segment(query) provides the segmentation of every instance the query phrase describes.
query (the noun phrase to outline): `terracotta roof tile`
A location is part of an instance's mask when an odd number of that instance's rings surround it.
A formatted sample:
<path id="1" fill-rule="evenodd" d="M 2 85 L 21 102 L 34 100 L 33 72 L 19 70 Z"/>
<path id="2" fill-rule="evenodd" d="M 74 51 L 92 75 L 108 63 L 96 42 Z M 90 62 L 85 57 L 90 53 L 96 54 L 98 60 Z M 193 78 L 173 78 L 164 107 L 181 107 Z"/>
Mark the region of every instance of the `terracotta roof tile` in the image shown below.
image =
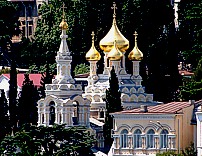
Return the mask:
<path id="1" fill-rule="evenodd" d="M 40 82 L 42 74 L 29 74 L 30 81 L 31 80 L 32 80 L 34 85 L 38 87 L 42 86 L 41 85 Z M 19 87 L 23 87 L 22 86 L 24 79 L 24 74 L 17 74 L 17 84 Z M 2 74 L 9 79 L 10 79 L 10 74 Z"/>
<path id="2" fill-rule="evenodd" d="M 130 110 L 126 110 L 119 112 L 111 113 L 114 114 L 172 114 L 179 113 L 180 109 L 181 111 L 182 109 L 190 106 L 190 103 L 188 102 L 170 102 L 172 103 L 161 104 L 154 106 L 149 106 L 147 107 L 148 111 L 149 112 L 142 112 L 140 108 L 138 108 Z"/>

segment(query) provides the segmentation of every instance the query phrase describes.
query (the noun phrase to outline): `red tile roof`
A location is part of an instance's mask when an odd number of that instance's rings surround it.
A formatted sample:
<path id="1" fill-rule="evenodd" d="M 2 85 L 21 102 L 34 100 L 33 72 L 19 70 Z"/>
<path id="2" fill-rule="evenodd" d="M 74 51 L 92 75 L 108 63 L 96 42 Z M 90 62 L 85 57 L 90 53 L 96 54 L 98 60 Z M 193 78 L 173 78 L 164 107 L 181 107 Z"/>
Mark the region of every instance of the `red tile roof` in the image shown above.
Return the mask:
<path id="1" fill-rule="evenodd" d="M 41 85 L 40 82 L 42 74 L 29 74 L 30 81 L 31 80 L 32 80 L 34 85 L 38 87 L 42 86 Z M 17 84 L 19 87 L 23 87 L 22 86 L 24 79 L 24 74 L 17 74 Z M 10 74 L 1 74 L 3 75 L 9 79 L 10 79 Z"/>
<path id="2" fill-rule="evenodd" d="M 191 105 L 190 102 L 170 102 L 172 103 L 161 104 L 154 106 L 148 106 L 147 108 L 148 112 L 143 112 L 142 113 L 141 108 L 138 108 L 130 110 L 125 110 L 120 112 L 110 113 L 113 114 L 173 114 L 180 113 L 178 112 L 184 108 L 189 107 Z"/>
<path id="3" fill-rule="evenodd" d="M 179 74 L 183 76 L 193 76 L 195 74 L 193 72 L 185 70 L 179 70 Z"/>

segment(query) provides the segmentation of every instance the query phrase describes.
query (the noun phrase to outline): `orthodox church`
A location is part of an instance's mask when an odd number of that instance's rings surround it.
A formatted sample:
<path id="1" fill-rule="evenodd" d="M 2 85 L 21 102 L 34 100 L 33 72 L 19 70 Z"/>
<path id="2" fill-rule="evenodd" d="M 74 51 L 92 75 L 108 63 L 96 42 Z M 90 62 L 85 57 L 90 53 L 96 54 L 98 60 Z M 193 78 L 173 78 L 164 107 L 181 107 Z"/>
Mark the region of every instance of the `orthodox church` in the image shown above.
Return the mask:
<path id="1" fill-rule="evenodd" d="M 97 68 L 96 63 L 101 59 L 101 55 L 96 49 L 94 43 L 94 33 L 92 33 L 92 45 L 90 49 L 86 54 L 86 58 L 90 64 L 90 74 L 88 78 L 88 85 L 85 89 L 85 94 L 84 92 L 83 97 L 88 99 L 91 101 L 90 108 L 90 116 L 99 120 L 104 121 L 106 109 L 105 108 L 105 103 L 103 100 L 105 97 L 105 92 L 109 86 L 109 82 L 110 72 L 113 66 L 119 81 L 119 85 L 121 93 L 121 97 L 122 105 L 124 109 L 131 109 L 139 107 L 141 105 L 152 106 L 160 103 L 153 101 L 153 94 L 149 94 L 145 93 L 145 88 L 141 84 L 142 78 L 139 74 L 139 64 L 143 57 L 143 53 L 139 49 L 137 43 L 137 32 L 134 33 L 135 39 L 135 45 L 133 49 L 129 54 L 128 59 L 126 55 L 126 51 L 129 47 L 129 41 L 122 35 L 117 26 L 116 21 L 116 14 L 115 10 L 117 5 L 115 3 L 112 8 L 114 9 L 113 20 L 111 28 L 104 38 L 99 43 L 100 47 L 103 51 L 104 55 L 104 69 L 102 74 L 97 74 L 96 69 Z M 126 58 L 133 62 L 133 73 L 129 75 L 126 71 L 125 64 Z"/>
<path id="2" fill-rule="evenodd" d="M 70 54 L 66 40 L 68 37 L 66 33 L 68 26 L 64 19 L 64 5 L 63 8 L 63 19 L 60 25 L 61 31 L 62 29 L 62 34 L 60 35 L 61 41 L 60 47 L 56 57 L 57 69 L 57 73 L 56 77 L 52 80 L 52 84 L 47 84 L 45 92 L 47 97 L 38 101 L 38 124 L 47 126 L 55 124 L 65 124 L 68 126 L 72 126 L 77 125 L 89 127 L 90 126 L 89 122 L 90 114 L 90 101 L 87 99 L 82 97 L 82 88 L 80 84 L 76 84 L 74 80 L 71 75 L 71 66 L 72 58 Z"/>

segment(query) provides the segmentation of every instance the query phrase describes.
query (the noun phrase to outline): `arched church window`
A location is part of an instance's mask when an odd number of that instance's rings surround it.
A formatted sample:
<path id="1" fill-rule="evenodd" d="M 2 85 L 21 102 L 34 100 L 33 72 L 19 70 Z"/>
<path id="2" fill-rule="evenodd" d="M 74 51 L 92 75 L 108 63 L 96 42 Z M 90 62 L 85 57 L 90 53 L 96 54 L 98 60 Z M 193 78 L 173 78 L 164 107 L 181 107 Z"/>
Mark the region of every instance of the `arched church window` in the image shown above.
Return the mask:
<path id="1" fill-rule="evenodd" d="M 44 114 L 42 114 L 42 123 L 44 123 Z"/>
<path id="2" fill-rule="evenodd" d="M 135 130 L 134 135 L 134 148 L 141 148 L 142 146 L 142 142 L 141 133 L 142 133 L 140 129 L 136 129 L 138 130 Z"/>
<path id="3" fill-rule="evenodd" d="M 154 148 L 155 147 L 155 143 L 154 136 L 155 133 L 153 129 L 150 129 L 147 133 L 147 139 L 146 137 L 147 141 L 147 148 Z"/>
<path id="4" fill-rule="evenodd" d="M 74 103 L 73 101 L 73 107 L 74 105 L 73 110 L 73 115 L 72 119 L 73 121 L 73 125 L 78 125 L 79 123 L 79 103 L 75 101 Z"/>
<path id="5" fill-rule="evenodd" d="M 104 111 L 102 109 L 100 112 L 100 118 L 104 118 Z"/>
<path id="6" fill-rule="evenodd" d="M 128 146 L 128 131 L 125 129 L 121 131 L 120 138 L 120 147 L 123 148 L 127 148 Z"/>
<path id="7" fill-rule="evenodd" d="M 168 148 L 168 131 L 165 129 L 164 128 L 161 132 L 160 137 L 160 148 Z"/>
<path id="8" fill-rule="evenodd" d="M 110 63 L 108 57 L 107 60 L 107 67 L 109 67 Z"/>
<path id="9" fill-rule="evenodd" d="M 53 125 L 55 121 L 55 104 L 52 100 L 49 105 L 50 107 L 49 121 L 49 125 Z"/>
<path id="10" fill-rule="evenodd" d="M 62 121 L 62 116 L 63 115 L 59 114 L 59 123 L 63 122 Z"/>

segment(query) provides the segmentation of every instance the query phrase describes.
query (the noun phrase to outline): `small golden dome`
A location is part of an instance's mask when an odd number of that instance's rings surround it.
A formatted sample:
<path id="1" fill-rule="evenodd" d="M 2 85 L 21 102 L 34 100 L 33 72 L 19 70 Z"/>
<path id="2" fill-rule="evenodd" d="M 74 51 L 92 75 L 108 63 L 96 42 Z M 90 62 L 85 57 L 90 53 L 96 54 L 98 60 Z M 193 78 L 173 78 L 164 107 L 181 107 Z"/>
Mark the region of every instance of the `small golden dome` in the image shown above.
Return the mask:
<path id="1" fill-rule="evenodd" d="M 94 45 L 94 35 L 95 35 L 93 31 L 91 35 L 92 35 L 92 45 L 89 51 L 87 52 L 85 58 L 86 56 L 86 60 L 91 61 L 96 61 L 100 60 L 101 56 L 100 54 L 96 49 Z"/>
<path id="2" fill-rule="evenodd" d="M 68 24 L 63 20 L 65 19 L 63 19 L 59 26 L 62 30 L 67 30 L 68 28 Z"/>
<path id="3" fill-rule="evenodd" d="M 116 7 L 116 4 L 114 3 L 112 8 L 114 9 L 113 20 L 112 26 L 111 28 L 105 37 L 101 40 L 99 44 L 101 49 L 105 52 L 110 52 L 113 47 L 114 43 L 114 39 L 116 39 L 116 44 L 118 48 L 121 52 L 125 52 L 129 47 L 129 42 L 121 33 L 118 28 L 116 24 L 116 15 L 115 11 Z"/>
<path id="4" fill-rule="evenodd" d="M 133 49 L 129 54 L 128 56 L 129 60 L 135 61 L 139 61 L 143 59 L 143 54 L 139 49 L 137 45 L 137 34 L 138 36 L 137 32 L 134 33 L 135 37 L 135 45 Z"/>
<path id="5" fill-rule="evenodd" d="M 109 60 L 115 61 L 122 60 L 120 59 L 124 56 L 123 55 L 119 49 L 118 49 L 116 40 L 115 39 L 114 44 L 112 50 L 109 52 L 107 58 L 108 56 Z"/>

